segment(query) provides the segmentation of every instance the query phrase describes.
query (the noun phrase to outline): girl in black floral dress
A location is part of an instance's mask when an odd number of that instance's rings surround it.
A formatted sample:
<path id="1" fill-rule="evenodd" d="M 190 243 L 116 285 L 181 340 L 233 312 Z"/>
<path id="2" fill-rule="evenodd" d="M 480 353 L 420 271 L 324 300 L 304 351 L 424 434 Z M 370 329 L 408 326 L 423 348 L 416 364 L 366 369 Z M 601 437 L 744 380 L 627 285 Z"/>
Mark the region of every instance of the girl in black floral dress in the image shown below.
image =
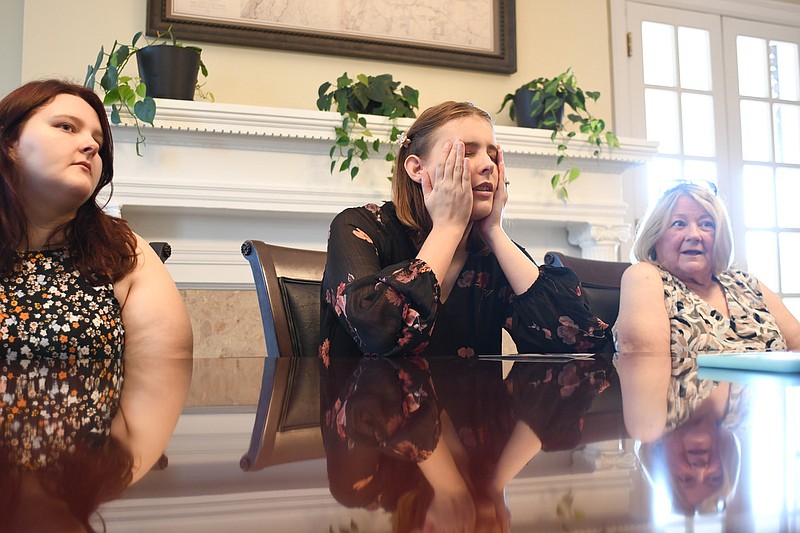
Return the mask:
<path id="1" fill-rule="evenodd" d="M 58 430 L 77 443 L 87 435 L 70 435 L 69 428 L 85 428 L 90 420 L 90 441 L 107 442 L 128 456 L 129 473 L 118 478 L 130 483 L 142 477 L 162 454 L 184 404 L 191 373 L 191 329 L 186 311 L 171 277 L 148 244 L 132 232 L 124 220 L 106 214 L 97 196 L 113 179 L 113 145 L 105 108 L 95 93 L 84 87 L 56 80 L 31 81 L 0 100 L 0 353 L 3 365 L 39 366 L 40 380 L 71 388 L 67 369 L 80 363 L 104 362 L 102 376 L 90 376 L 85 393 L 67 396 L 66 403 L 53 401 L 34 405 L 31 380 L 25 393 L 6 390 L 0 399 L 0 435 L 11 444 L 12 456 L 2 458 L 22 469 L 19 478 L 22 487 L 37 487 L 38 470 L 51 468 L 65 454 L 48 455 L 44 425 L 30 424 L 24 432 L 18 426 L 22 416 L 40 417 L 45 421 L 64 416 L 77 417 Z M 20 383 L 19 376 L 5 373 L 0 388 Z M 35 451 L 32 456 L 18 454 L 23 450 Z"/>
<path id="2" fill-rule="evenodd" d="M 600 351 L 608 345 L 607 325 L 593 315 L 581 301 L 578 280 L 571 270 L 536 266 L 522 248 L 513 243 L 502 227 L 502 216 L 508 193 L 503 156 L 495 138 L 491 116 L 469 103 L 446 102 L 426 110 L 401 138 L 393 179 L 393 202 L 345 210 L 332 221 L 328 244 L 328 259 L 323 279 L 320 357 L 324 362 L 335 356 L 456 355 L 467 357 L 501 352 L 501 330 L 507 329 L 521 352 L 557 352 Z M 426 458 L 414 458 L 436 492 L 429 513 L 431 522 L 459 527 L 474 521 L 474 509 L 454 468 L 450 452 L 444 444 Z"/>

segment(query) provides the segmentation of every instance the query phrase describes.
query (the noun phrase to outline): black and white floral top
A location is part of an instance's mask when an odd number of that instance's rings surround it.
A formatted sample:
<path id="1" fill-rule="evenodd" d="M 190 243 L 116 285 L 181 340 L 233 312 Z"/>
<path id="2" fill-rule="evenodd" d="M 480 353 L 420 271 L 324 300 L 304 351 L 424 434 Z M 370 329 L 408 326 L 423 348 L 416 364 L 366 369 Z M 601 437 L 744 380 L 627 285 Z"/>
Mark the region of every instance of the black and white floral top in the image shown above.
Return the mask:
<path id="1" fill-rule="evenodd" d="M 440 287 L 429 265 L 415 258 L 418 252 L 409 229 L 398 220 L 393 203 L 373 204 L 343 211 L 331 222 L 327 261 L 322 287 L 321 356 L 323 361 L 331 357 L 371 355 L 457 355 L 463 357 L 500 353 L 502 347 L 501 330 L 508 329 L 520 352 L 592 352 L 606 349 L 609 337 L 607 324 L 593 315 L 580 297 L 580 285 L 573 271 L 565 268 L 541 267 L 539 279 L 523 294 L 516 297 L 494 254 L 470 254 L 446 302 L 440 302 Z"/>
<path id="2" fill-rule="evenodd" d="M 123 377 L 124 332 L 120 306 L 114 295 L 112 284 L 94 286 L 75 269 L 69 251 L 62 249 L 22 253 L 18 264 L 10 276 L 0 278 L 0 441 L 0 445 L 14 455 L 13 462 L 31 470 L 43 468 L 57 460 L 58 455 L 71 449 L 79 439 L 108 437 L 112 420 L 118 409 Z"/>
<path id="3" fill-rule="evenodd" d="M 95 287 L 78 272 L 67 249 L 23 253 L 16 268 L 10 276 L 0 278 L 0 352 L 9 360 L 21 358 L 91 358 L 98 359 L 121 358 L 124 347 L 124 333 L 120 306 L 114 295 L 112 283 Z"/>
<path id="4" fill-rule="evenodd" d="M 742 271 L 726 270 L 717 277 L 725 292 L 730 318 L 724 316 L 687 287 L 682 281 L 664 269 L 659 268 L 664 288 L 665 305 L 670 320 L 671 330 L 670 348 L 673 360 L 705 352 L 738 352 L 750 350 L 787 350 L 786 342 L 774 318 L 768 310 L 756 278 Z"/>

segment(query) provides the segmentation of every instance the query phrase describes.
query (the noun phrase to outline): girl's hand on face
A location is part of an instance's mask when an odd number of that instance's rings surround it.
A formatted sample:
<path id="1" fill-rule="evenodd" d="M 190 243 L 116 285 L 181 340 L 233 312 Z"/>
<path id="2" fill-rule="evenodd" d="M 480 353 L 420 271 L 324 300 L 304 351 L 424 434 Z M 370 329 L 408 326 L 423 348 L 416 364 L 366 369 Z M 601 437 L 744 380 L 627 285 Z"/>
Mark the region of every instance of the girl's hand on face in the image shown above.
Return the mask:
<path id="1" fill-rule="evenodd" d="M 468 225 L 472 210 L 472 198 L 471 179 L 469 173 L 469 164 L 465 157 L 465 147 L 463 142 L 457 139 L 453 142 L 445 142 L 439 161 L 435 168 L 433 178 L 427 170 L 423 170 L 422 187 L 426 206 L 434 226 L 441 225 L 449 225 L 464 229 Z"/>
<path id="2" fill-rule="evenodd" d="M 492 212 L 485 218 L 477 222 L 477 229 L 484 235 L 489 235 L 494 229 L 501 229 L 502 219 L 506 202 L 508 198 L 508 186 L 502 149 L 498 145 L 497 150 L 497 159 L 498 179 L 493 200 Z"/>

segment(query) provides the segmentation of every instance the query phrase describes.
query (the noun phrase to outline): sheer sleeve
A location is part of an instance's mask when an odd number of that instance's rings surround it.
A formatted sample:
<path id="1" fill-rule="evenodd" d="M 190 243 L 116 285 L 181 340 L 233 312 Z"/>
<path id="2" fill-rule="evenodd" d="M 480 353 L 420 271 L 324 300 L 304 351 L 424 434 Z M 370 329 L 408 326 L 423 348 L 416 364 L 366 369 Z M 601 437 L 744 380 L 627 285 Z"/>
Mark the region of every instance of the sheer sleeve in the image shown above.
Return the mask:
<path id="1" fill-rule="evenodd" d="M 595 316 L 581 297 L 581 288 L 576 274 L 568 268 L 545 265 L 539 267 L 540 275 L 529 290 L 513 299 L 510 322 L 507 318 L 506 326 L 521 353 L 528 352 L 562 353 L 569 352 L 606 352 L 612 345 L 609 325 Z"/>
<path id="2" fill-rule="evenodd" d="M 406 355 L 420 352 L 427 345 L 436 317 L 439 300 L 439 286 L 435 276 L 427 264 L 414 258 L 400 260 L 396 249 L 399 236 L 392 234 L 398 229 L 383 224 L 377 205 L 372 208 L 348 209 L 338 215 L 331 224 L 328 246 L 328 257 L 323 282 L 325 301 L 334 311 L 340 323 L 350 334 L 364 355 Z"/>

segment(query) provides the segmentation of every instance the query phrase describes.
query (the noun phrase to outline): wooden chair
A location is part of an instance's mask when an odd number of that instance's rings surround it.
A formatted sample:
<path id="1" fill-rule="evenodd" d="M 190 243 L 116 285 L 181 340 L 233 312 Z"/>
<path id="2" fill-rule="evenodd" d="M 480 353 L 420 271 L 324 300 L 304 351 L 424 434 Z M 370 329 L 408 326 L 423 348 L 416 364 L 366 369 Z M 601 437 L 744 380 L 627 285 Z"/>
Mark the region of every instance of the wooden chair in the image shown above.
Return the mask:
<path id="1" fill-rule="evenodd" d="M 583 297 L 595 314 L 611 326 L 618 319 L 621 278 L 624 271 L 629 267 L 631 263 L 593 260 L 568 256 L 560 252 L 550 251 L 545 254 L 544 260 L 545 264 L 570 268 L 576 273 L 581 283 Z"/>
<path id="2" fill-rule="evenodd" d="M 324 457 L 324 451 L 319 424 L 319 379 L 318 354 L 320 319 L 320 288 L 326 260 L 326 252 L 297 249 L 273 245 L 256 240 L 249 240 L 242 244 L 241 252 L 249 262 L 254 278 L 267 350 L 264 366 L 261 390 L 249 448 L 240 461 L 240 467 L 246 471 L 256 471 L 271 465 Z"/>

